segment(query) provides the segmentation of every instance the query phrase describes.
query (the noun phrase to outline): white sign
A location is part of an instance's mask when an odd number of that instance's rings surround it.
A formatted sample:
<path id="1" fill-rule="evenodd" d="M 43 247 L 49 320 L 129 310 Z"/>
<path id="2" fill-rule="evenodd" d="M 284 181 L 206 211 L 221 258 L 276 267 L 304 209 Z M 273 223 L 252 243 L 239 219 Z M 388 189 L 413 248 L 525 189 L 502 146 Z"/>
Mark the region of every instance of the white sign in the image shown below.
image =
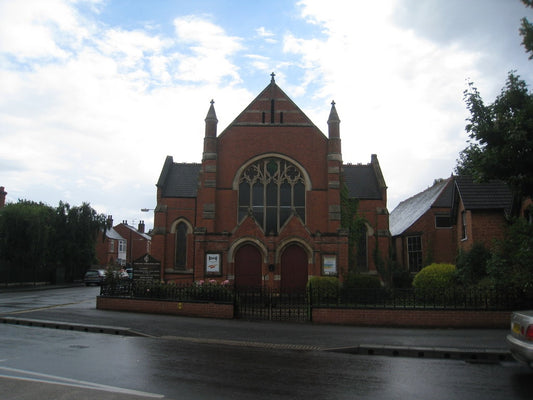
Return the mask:
<path id="1" fill-rule="evenodd" d="M 221 255 L 219 254 L 208 253 L 207 255 L 206 253 L 206 273 L 209 274 L 220 274 L 221 272 Z"/>

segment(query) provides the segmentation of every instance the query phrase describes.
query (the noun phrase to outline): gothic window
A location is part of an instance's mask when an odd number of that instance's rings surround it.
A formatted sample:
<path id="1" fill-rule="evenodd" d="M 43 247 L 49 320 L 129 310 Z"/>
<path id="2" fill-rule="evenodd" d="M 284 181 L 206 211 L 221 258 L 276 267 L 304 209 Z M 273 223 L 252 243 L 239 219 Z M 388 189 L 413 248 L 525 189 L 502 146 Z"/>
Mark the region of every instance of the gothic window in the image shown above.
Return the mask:
<path id="1" fill-rule="evenodd" d="M 305 223 L 305 182 L 302 172 L 293 164 L 286 160 L 273 157 L 269 157 L 257 161 L 246 168 L 241 175 L 239 182 L 239 221 L 247 215 L 251 214 L 267 234 L 276 234 L 293 213 L 297 214 Z"/>
<path id="2" fill-rule="evenodd" d="M 186 270 L 187 252 L 187 225 L 183 222 L 179 222 L 176 228 L 175 238 L 176 242 L 175 251 L 175 269 L 180 270 Z"/>

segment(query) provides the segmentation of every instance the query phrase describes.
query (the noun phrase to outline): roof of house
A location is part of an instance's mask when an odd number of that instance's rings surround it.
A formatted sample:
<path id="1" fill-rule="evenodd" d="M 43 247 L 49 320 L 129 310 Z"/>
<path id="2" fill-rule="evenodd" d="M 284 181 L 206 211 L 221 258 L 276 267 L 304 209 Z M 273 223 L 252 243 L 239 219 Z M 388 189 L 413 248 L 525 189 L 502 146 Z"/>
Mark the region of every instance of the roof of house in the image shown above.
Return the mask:
<path id="1" fill-rule="evenodd" d="M 105 233 L 106 237 L 110 239 L 119 240 L 126 240 L 113 228 L 108 228 Z"/>
<path id="2" fill-rule="evenodd" d="M 130 230 L 134 233 L 140 236 L 145 239 L 150 241 L 151 240 L 151 236 L 145 233 L 139 231 L 139 230 L 132 226 L 126 223 L 122 223 L 118 225 L 121 225 Z"/>
<path id="3" fill-rule="evenodd" d="M 396 236 L 401 234 L 411 226 L 432 207 L 452 207 L 453 191 L 453 185 L 448 183 L 452 182 L 452 177 L 436 183 L 434 185 L 410 198 L 401 202 L 390 214 L 389 219 L 389 229 L 392 236 Z"/>
<path id="4" fill-rule="evenodd" d="M 466 210 L 497 209 L 502 209 L 509 213 L 511 209 L 513 200 L 512 193 L 508 186 L 502 181 L 494 180 L 479 183 L 474 181 L 471 177 L 463 176 L 457 176 L 455 180 L 458 193 Z"/>
<path id="5" fill-rule="evenodd" d="M 162 189 L 162 197 L 196 197 L 198 188 L 198 176 L 202 165 L 198 163 L 174 163 L 172 156 L 167 156 L 160 176 L 156 186 Z"/>

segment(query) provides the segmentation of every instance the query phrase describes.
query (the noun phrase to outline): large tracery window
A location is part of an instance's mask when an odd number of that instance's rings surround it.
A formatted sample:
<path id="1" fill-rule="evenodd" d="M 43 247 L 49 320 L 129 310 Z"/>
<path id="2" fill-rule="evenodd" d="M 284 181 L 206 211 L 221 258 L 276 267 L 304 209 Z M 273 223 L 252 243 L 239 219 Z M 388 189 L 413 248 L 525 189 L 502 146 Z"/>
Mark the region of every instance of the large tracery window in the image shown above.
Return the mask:
<path id="1" fill-rule="evenodd" d="M 246 168 L 241 175 L 239 182 L 239 221 L 251 212 L 255 219 L 267 234 L 278 233 L 280 229 L 289 218 L 292 212 L 296 213 L 305 223 L 305 183 L 303 175 L 298 167 L 286 160 L 273 157 L 269 157 L 257 161 Z"/>

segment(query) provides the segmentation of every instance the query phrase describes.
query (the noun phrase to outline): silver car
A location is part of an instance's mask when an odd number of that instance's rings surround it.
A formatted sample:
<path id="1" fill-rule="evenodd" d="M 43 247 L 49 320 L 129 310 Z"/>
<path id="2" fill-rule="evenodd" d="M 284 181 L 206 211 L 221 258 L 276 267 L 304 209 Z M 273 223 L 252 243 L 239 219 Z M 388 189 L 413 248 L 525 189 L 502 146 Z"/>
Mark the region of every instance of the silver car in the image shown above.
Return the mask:
<path id="1" fill-rule="evenodd" d="M 528 365 L 533 369 L 533 310 L 521 311 L 513 312 L 511 318 L 511 332 L 506 339 L 512 355 L 515 359 Z"/>

